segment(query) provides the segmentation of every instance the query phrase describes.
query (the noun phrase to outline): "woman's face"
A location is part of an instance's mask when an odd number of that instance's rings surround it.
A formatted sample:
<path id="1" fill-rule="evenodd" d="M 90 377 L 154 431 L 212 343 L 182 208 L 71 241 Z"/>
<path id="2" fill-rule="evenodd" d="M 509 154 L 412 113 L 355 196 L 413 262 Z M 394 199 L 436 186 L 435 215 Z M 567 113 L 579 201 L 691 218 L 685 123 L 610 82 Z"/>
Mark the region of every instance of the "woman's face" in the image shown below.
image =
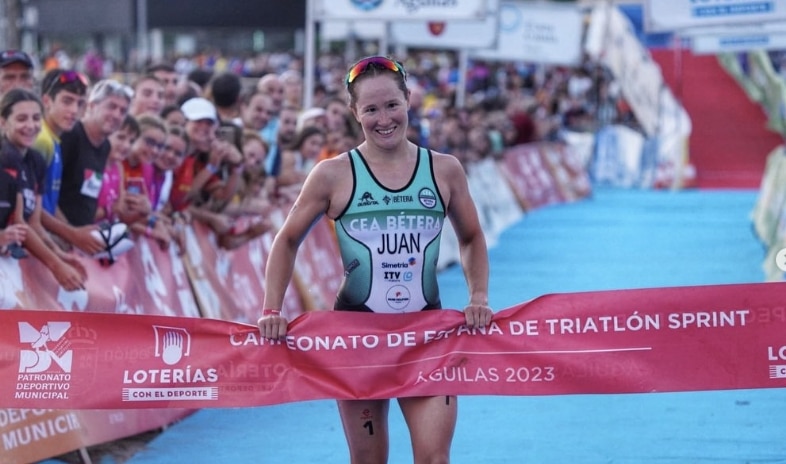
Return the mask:
<path id="1" fill-rule="evenodd" d="M 345 120 L 348 110 L 345 104 L 335 101 L 331 101 L 327 106 L 326 110 L 327 126 L 329 131 L 344 131 L 346 126 L 346 122 Z"/>
<path id="2" fill-rule="evenodd" d="M 133 145 L 130 161 L 135 164 L 140 162 L 149 163 L 153 163 L 162 154 L 166 140 L 166 134 L 160 128 L 154 127 L 149 127 L 141 132 L 139 136 Z"/>
<path id="3" fill-rule="evenodd" d="M 408 101 L 405 95 L 399 87 L 395 78 L 387 74 L 382 74 L 357 81 L 355 89 L 356 101 L 352 112 L 362 127 L 367 142 L 382 149 L 392 149 L 398 147 L 406 137 L 408 122 Z"/>
<path id="4" fill-rule="evenodd" d="M 325 136 L 321 134 L 314 134 L 309 136 L 304 140 L 300 151 L 304 158 L 309 159 L 316 159 L 319 155 L 325 143 Z"/>
<path id="5" fill-rule="evenodd" d="M 14 104 L 8 117 L 1 120 L 3 131 L 7 139 L 18 148 L 24 150 L 32 146 L 41 128 L 42 114 L 41 107 L 37 101 L 20 101 Z"/>
<path id="6" fill-rule="evenodd" d="M 191 121 L 187 121 L 186 126 L 186 132 L 193 148 L 200 151 L 209 151 L 212 143 L 215 138 L 216 124 L 212 119 L 203 119 L 201 120 Z"/>
<path id="7" fill-rule="evenodd" d="M 187 143 L 183 138 L 177 135 L 170 134 L 166 137 L 166 141 L 163 149 L 160 155 L 155 159 L 154 163 L 158 169 L 164 171 L 177 169 L 180 165 L 185 157 L 187 148 Z"/>
<path id="8" fill-rule="evenodd" d="M 265 146 L 258 140 L 251 139 L 245 142 L 243 146 L 244 163 L 247 168 L 253 168 L 261 165 L 267 154 Z"/>
<path id="9" fill-rule="evenodd" d="M 181 110 L 174 110 L 170 111 L 164 119 L 165 123 L 168 125 L 180 127 L 185 127 L 186 121 L 185 116 Z"/>
<path id="10" fill-rule="evenodd" d="M 108 138 L 110 142 L 111 149 L 109 159 L 113 162 L 121 162 L 128 157 L 132 146 L 136 138 L 136 133 L 124 127 L 112 133 Z"/>

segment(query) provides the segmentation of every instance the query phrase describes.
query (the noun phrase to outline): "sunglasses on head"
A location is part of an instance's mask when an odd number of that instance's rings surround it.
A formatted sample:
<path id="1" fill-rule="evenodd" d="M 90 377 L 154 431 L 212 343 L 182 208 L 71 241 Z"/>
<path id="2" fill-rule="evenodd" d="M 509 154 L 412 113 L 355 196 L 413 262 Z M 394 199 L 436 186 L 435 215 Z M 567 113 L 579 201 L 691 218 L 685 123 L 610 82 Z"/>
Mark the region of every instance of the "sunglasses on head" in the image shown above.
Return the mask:
<path id="1" fill-rule="evenodd" d="M 68 70 L 59 72 L 56 78 L 53 78 L 49 85 L 44 94 L 48 94 L 54 89 L 56 85 L 65 85 L 74 82 L 79 82 L 83 85 L 86 90 L 89 85 L 89 82 L 86 76 L 76 71 Z"/>
<path id="2" fill-rule="evenodd" d="M 372 56 L 359 61 L 352 66 L 346 76 L 345 83 L 348 86 L 360 75 L 367 71 L 370 67 L 374 67 L 382 69 L 386 69 L 400 74 L 406 80 L 406 72 L 401 64 L 401 63 L 382 56 Z"/>
<path id="3" fill-rule="evenodd" d="M 96 84 L 89 96 L 88 101 L 95 101 L 102 100 L 110 96 L 126 97 L 130 101 L 134 95 L 134 91 L 128 86 L 110 79 L 111 80 L 103 80 Z"/>

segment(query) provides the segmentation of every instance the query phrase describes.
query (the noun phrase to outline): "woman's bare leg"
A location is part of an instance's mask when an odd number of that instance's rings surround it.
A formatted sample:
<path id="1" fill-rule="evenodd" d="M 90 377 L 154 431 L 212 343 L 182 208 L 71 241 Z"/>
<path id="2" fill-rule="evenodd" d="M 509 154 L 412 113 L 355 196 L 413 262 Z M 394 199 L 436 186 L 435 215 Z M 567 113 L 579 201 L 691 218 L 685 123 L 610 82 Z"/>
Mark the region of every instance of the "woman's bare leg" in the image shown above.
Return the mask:
<path id="1" fill-rule="evenodd" d="M 338 400 L 337 402 L 350 452 L 351 464 L 386 464 L 388 460 L 389 445 L 388 430 L 388 422 L 389 400 Z"/>
<path id="2" fill-rule="evenodd" d="M 436 397 L 423 397 L 401 398 L 398 401 L 407 424 L 409 428 L 413 450 L 413 459 L 415 464 L 447 464 L 450 460 L 450 450 L 457 419 L 457 398 L 453 396 L 438 396 Z"/>

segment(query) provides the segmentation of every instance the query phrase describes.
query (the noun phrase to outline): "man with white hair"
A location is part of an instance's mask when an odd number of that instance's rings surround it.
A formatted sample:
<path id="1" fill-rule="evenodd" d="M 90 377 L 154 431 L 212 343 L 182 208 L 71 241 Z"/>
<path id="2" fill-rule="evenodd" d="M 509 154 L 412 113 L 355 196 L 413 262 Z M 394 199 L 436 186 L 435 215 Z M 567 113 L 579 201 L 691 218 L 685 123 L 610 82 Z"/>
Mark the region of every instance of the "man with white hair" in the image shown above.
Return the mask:
<path id="1" fill-rule="evenodd" d="M 111 79 L 98 81 L 89 93 L 85 113 L 81 120 L 75 124 L 74 128 L 64 133 L 61 138 L 61 149 L 63 160 L 62 182 L 58 206 L 58 214 L 62 214 L 69 223 L 76 226 L 88 225 L 94 222 L 103 173 L 110 150 L 109 135 L 119 129 L 128 112 L 133 93 L 129 87 Z"/>

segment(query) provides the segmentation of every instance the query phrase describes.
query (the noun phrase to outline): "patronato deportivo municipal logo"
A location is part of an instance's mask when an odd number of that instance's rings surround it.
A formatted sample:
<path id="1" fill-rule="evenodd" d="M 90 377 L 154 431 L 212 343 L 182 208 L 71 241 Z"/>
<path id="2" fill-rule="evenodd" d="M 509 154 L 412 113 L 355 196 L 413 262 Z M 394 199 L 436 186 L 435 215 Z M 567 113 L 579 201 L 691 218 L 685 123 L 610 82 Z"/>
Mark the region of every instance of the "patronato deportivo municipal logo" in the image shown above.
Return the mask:
<path id="1" fill-rule="evenodd" d="M 66 336 L 71 327 L 70 322 L 48 322 L 39 328 L 26 322 L 18 322 L 19 337 L 20 343 L 27 345 L 30 349 L 20 349 L 20 355 L 19 368 L 15 384 L 16 388 L 14 399 L 55 400 L 61 400 L 68 399 L 71 386 L 71 377 L 73 353 L 70 342 Z"/>
<path id="2" fill-rule="evenodd" d="M 54 371 L 62 373 L 71 373 L 73 352 L 69 343 L 65 336 L 71 326 L 70 322 L 48 322 L 39 329 L 26 322 L 18 322 L 20 342 L 29 345 L 31 349 L 20 350 L 19 373 L 40 373 L 50 371 Z"/>
<path id="3" fill-rule="evenodd" d="M 351 0 L 352 5 L 361 10 L 365 11 L 369 11 L 378 8 L 382 4 L 383 0 Z"/>

